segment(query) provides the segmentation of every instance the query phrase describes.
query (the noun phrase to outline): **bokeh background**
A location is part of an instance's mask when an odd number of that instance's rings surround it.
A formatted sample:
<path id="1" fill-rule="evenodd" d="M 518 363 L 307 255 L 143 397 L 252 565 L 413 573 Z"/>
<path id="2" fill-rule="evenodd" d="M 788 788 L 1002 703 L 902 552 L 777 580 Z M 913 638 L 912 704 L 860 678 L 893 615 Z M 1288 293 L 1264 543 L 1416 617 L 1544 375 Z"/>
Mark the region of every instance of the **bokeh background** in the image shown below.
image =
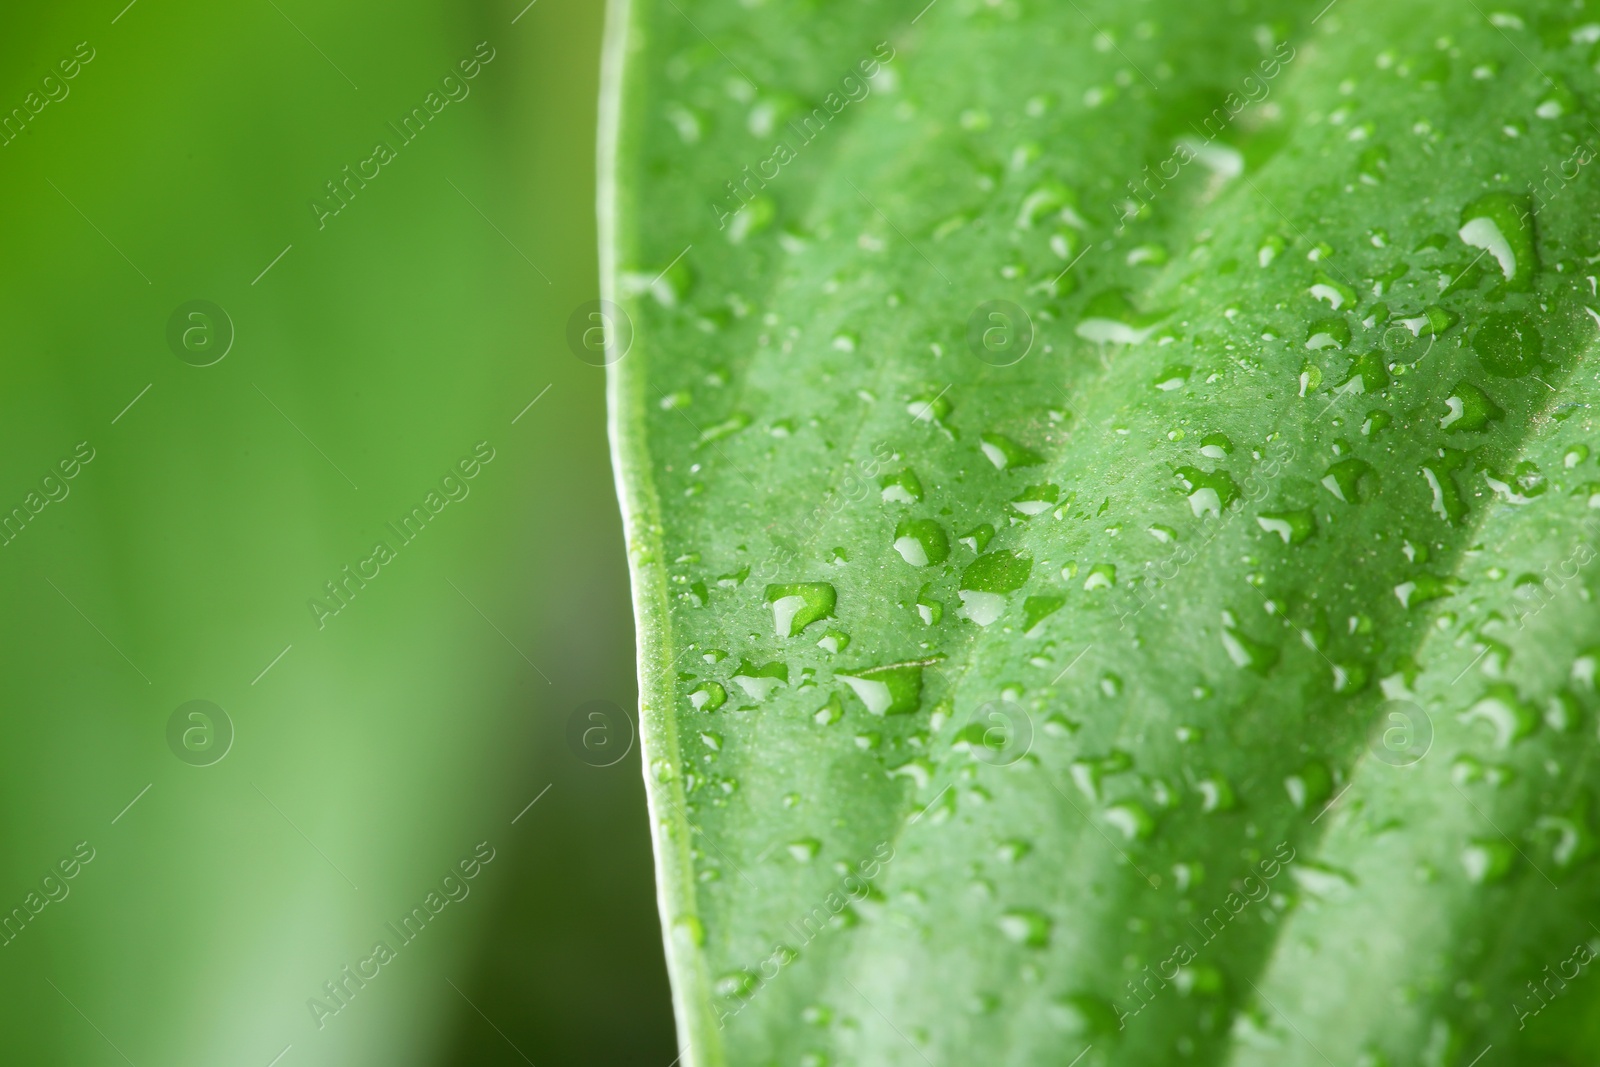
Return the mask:
<path id="1" fill-rule="evenodd" d="M 0 514 L 23 508 L 0 552 L 0 912 L 24 909 L 0 955 L 0 1060 L 24 1065 L 669 1064 L 675 1056 L 636 750 L 605 768 L 568 745 L 570 716 L 588 700 L 635 705 L 625 567 L 603 430 L 602 373 L 566 349 L 567 317 L 595 295 L 593 145 L 601 5 L 560 0 L 374 2 L 101 0 L 63 5 L 9 5 L 0 18 L 0 107 L 13 121 L 0 155 Z M 471 885 L 333 1015 L 319 1019 L 307 1003 L 358 962 L 465 857 L 494 851 Z M 222 360 L 181 359 L 166 336 L 173 311 L 197 299 L 224 309 L 234 337 Z M 495 456 L 409 545 L 388 530 L 483 441 Z M 494 56 L 408 145 L 391 129 L 465 58 Z M 382 540 L 397 554 L 322 627 L 308 604 Z M 384 140 L 397 154 L 321 228 L 311 202 Z M 168 720 L 191 700 L 212 701 L 232 724 L 232 746 L 207 766 L 225 725 L 169 745 Z M 94 854 L 70 880 L 46 879 L 77 848 Z M 57 465 L 77 451 L 94 455 L 65 481 Z"/>

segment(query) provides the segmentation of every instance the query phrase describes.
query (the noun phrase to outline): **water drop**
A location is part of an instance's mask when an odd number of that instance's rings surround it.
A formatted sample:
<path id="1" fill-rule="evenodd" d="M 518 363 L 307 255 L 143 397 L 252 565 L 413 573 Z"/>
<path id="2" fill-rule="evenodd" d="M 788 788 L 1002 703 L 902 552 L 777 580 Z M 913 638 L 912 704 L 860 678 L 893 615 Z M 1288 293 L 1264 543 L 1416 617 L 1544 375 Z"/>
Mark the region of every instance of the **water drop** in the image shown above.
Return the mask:
<path id="1" fill-rule="evenodd" d="M 972 550 L 975 554 L 981 554 L 996 534 L 992 524 L 982 523 L 959 537 L 958 541 Z"/>
<path id="2" fill-rule="evenodd" d="M 1264 676 L 1276 662 L 1280 653 L 1277 646 L 1255 640 L 1237 628 L 1232 612 L 1223 611 L 1222 616 L 1221 641 L 1230 660 L 1238 667 Z"/>
<path id="3" fill-rule="evenodd" d="M 1547 699 L 1543 718 L 1546 725 L 1556 732 L 1566 732 L 1576 728 L 1582 716 L 1581 708 L 1576 699 L 1570 692 L 1563 690 L 1553 694 Z"/>
<path id="4" fill-rule="evenodd" d="M 1455 584 L 1451 579 L 1443 578 L 1427 573 L 1419 573 L 1413 579 L 1400 583 L 1394 587 L 1393 591 L 1403 608 L 1409 609 L 1415 606 L 1452 595 L 1456 590 Z"/>
<path id="5" fill-rule="evenodd" d="M 812 1004 L 801 1010 L 801 1019 L 805 1024 L 816 1027 L 826 1027 L 832 1019 L 832 1010 L 825 1006 L 820 1004 Z"/>
<path id="6" fill-rule="evenodd" d="M 834 586 L 823 582 L 769 584 L 765 591 L 765 599 L 772 609 L 776 634 L 780 637 L 797 636 L 814 622 L 833 616 L 837 598 Z"/>
<path id="7" fill-rule="evenodd" d="M 844 650 L 850 644 L 851 638 L 847 633 L 830 628 L 817 643 L 818 647 L 829 653 L 835 654 Z"/>
<path id="8" fill-rule="evenodd" d="M 1347 320 L 1340 317 L 1323 319 L 1312 322 L 1308 327 L 1305 344 L 1306 349 L 1317 350 L 1327 348 L 1344 348 L 1350 343 L 1351 333 Z"/>
<path id="9" fill-rule="evenodd" d="M 1084 586 L 1085 592 L 1114 587 L 1116 583 L 1116 566 L 1108 563 L 1100 563 L 1092 566 L 1088 573 Z"/>
<path id="10" fill-rule="evenodd" d="M 1445 401 L 1448 410 L 1439 421 L 1439 427 L 1451 433 L 1481 431 L 1491 422 L 1503 418 L 1505 413 L 1482 389 L 1468 382 L 1462 381 L 1457 383 Z"/>
<path id="11" fill-rule="evenodd" d="M 977 557 L 964 571 L 960 584 L 960 596 L 963 602 L 960 614 L 981 626 L 986 626 L 998 619 L 1004 608 L 1004 596 L 1021 588 L 1029 578 L 1033 562 L 1031 558 L 1017 555 L 1011 551 L 1003 549 Z"/>
<path id="12" fill-rule="evenodd" d="M 1115 1034 L 1121 1027 L 1118 1011 L 1102 998 L 1089 994 L 1082 993 L 1058 996 L 1051 1006 L 1051 1020 L 1063 1031 L 1080 1039 L 1089 1040 L 1101 1035 Z"/>
<path id="13" fill-rule="evenodd" d="M 1031 596 L 1024 599 L 1023 612 L 1023 631 L 1029 636 L 1035 636 L 1043 620 L 1058 611 L 1065 603 L 1065 598 L 1061 596 Z"/>
<path id="14" fill-rule="evenodd" d="M 691 705 L 698 711 L 715 711 L 726 702 L 726 691 L 720 683 L 713 681 L 708 681 L 702 683 L 688 695 Z"/>
<path id="15" fill-rule="evenodd" d="M 1458 236 L 1469 246 L 1485 251 L 1499 264 L 1507 289 L 1514 291 L 1530 290 L 1537 265 L 1531 207 L 1527 198 L 1498 191 L 1478 197 L 1463 208 Z"/>
<path id="16" fill-rule="evenodd" d="M 933 770 L 932 764 L 928 760 L 921 758 L 914 758 L 896 767 L 888 772 L 891 777 L 903 777 L 911 780 L 916 790 L 925 790 L 932 778 Z"/>
<path id="17" fill-rule="evenodd" d="M 786 848 L 790 856 L 798 863 L 809 863 L 816 857 L 821 847 L 821 842 L 812 836 L 798 839 L 789 843 Z"/>
<path id="18" fill-rule="evenodd" d="M 1294 807 L 1303 812 L 1322 804 L 1331 793 L 1332 781 L 1330 773 L 1323 764 L 1314 762 L 1308 764 L 1299 771 L 1284 778 L 1284 787 Z"/>
<path id="19" fill-rule="evenodd" d="M 1353 359 L 1349 372 L 1337 388 L 1340 393 L 1374 393 L 1388 386 L 1391 380 L 1380 352 L 1373 351 L 1357 355 Z"/>
<path id="20" fill-rule="evenodd" d="M 930 519 L 903 520 L 895 528 L 893 547 L 906 562 L 914 566 L 921 567 L 943 563 L 949 554 L 949 546 L 945 532 L 938 522 Z"/>
<path id="21" fill-rule="evenodd" d="M 1152 383 L 1157 390 L 1166 392 L 1183 388 L 1194 371 L 1189 365 L 1175 364 L 1165 368 L 1153 379 Z"/>
<path id="22" fill-rule="evenodd" d="M 1100 816 L 1109 825 L 1122 833 L 1127 840 L 1141 840 L 1149 837 L 1153 833 L 1155 825 L 1154 820 L 1147 810 L 1137 801 L 1127 800 L 1109 806 Z"/>
<path id="23" fill-rule="evenodd" d="M 1314 283 L 1308 290 L 1313 298 L 1326 301 L 1335 312 L 1347 307 L 1353 307 L 1357 302 L 1357 294 L 1348 286 L 1333 279 L 1324 273 L 1318 271 Z"/>
<path id="24" fill-rule="evenodd" d="M 703 925 L 697 917 L 690 915 L 677 918 L 672 925 L 675 938 L 682 943 L 695 947 L 702 947 L 705 942 L 705 933 Z"/>
<path id="25" fill-rule="evenodd" d="M 916 421 L 942 424 L 951 412 L 952 404 L 945 390 L 940 392 L 925 391 L 912 398 L 907 405 L 907 413 Z"/>
<path id="26" fill-rule="evenodd" d="M 1463 723 L 1486 722 L 1493 728 L 1496 748 L 1502 750 L 1534 731 L 1541 718 L 1520 696 L 1512 686 L 1500 682 L 1488 687 L 1482 697 L 1458 716 Z"/>
<path id="27" fill-rule="evenodd" d="M 1030 947 L 1041 948 L 1049 944 L 1053 924 L 1047 916 L 1035 909 L 1014 908 L 1006 911 L 999 917 L 999 927 L 1003 935 L 1012 942 Z"/>
<path id="28" fill-rule="evenodd" d="M 1029 485 L 1008 502 L 1013 509 L 1025 516 L 1031 517 L 1049 510 L 1059 498 L 1060 491 L 1058 486 L 1051 484 Z"/>
<path id="29" fill-rule="evenodd" d="M 1041 219 L 1053 213 L 1058 214 L 1064 210 L 1071 210 L 1075 204 L 1075 198 L 1072 192 L 1064 186 L 1057 183 L 1046 183 L 1035 188 L 1024 197 L 1015 221 L 1015 228 L 1030 229 Z"/>
<path id="30" fill-rule="evenodd" d="M 1085 307 L 1084 316 L 1074 329 L 1078 336 L 1094 343 L 1138 344 L 1146 340 L 1155 328 L 1157 319 L 1140 315 L 1133 307 L 1124 293 L 1118 290 L 1108 290 L 1092 298 Z"/>
<path id="31" fill-rule="evenodd" d="M 1125 752 L 1115 749 L 1103 757 L 1074 760 L 1069 766 L 1069 772 L 1076 786 L 1091 800 L 1097 802 L 1101 799 L 1101 782 L 1103 777 L 1128 771 L 1132 766 L 1132 758 Z"/>
<path id="32" fill-rule="evenodd" d="M 1040 454 L 1019 444 L 1008 437 L 995 433 L 987 433 L 980 434 L 980 447 L 983 453 L 998 470 L 1041 465 L 1045 461 Z"/>
<path id="33" fill-rule="evenodd" d="M 1358 158 L 1357 165 L 1358 178 L 1363 184 L 1374 185 L 1381 183 L 1387 176 L 1390 154 L 1386 146 L 1380 145 L 1372 145 L 1364 150 Z M 1375 233 L 1374 241 L 1375 247 L 1383 247 Z"/>
<path id="34" fill-rule="evenodd" d="M 1489 884 L 1502 879 L 1511 867 L 1513 853 L 1510 845 L 1500 840 L 1477 839 L 1471 842 L 1461 850 L 1459 859 L 1468 881 L 1474 884 Z"/>
<path id="35" fill-rule="evenodd" d="M 765 700 L 776 687 L 788 684 L 788 668 L 784 662 L 770 662 L 761 666 L 752 665 L 748 660 L 742 660 L 737 672 L 732 679 L 752 699 L 759 701 Z"/>
<path id="36" fill-rule="evenodd" d="M 1013 864 L 1025 857 L 1032 851 L 1032 844 L 1025 840 L 1013 838 L 1001 842 L 997 850 L 997 856 L 1002 862 Z"/>
<path id="37" fill-rule="evenodd" d="M 883 502 L 911 504 L 919 502 L 923 499 L 923 487 L 915 472 L 908 467 L 900 472 L 884 476 L 880 481 L 881 495 Z"/>
<path id="38" fill-rule="evenodd" d="M 1267 532 L 1277 534 L 1285 544 L 1299 545 L 1310 538 L 1316 531 L 1315 519 L 1311 509 L 1300 509 L 1291 511 L 1263 512 L 1257 517 L 1258 525 Z"/>
<path id="39" fill-rule="evenodd" d="M 718 996 L 729 999 L 745 999 L 752 995 L 761 983 L 756 974 L 746 969 L 723 974 L 715 981 L 715 990 Z"/>
<path id="40" fill-rule="evenodd" d="M 1201 808 L 1203 813 L 1232 810 L 1236 805 L 1235 795 L 1230 784 L 1220 776 L 1213 776 L 1196 782 L 1194 787 L 1202 797 Z"/>
<path id="41" fill-rule="evenodd" d="M 1515 505 L 1527 505 L 1547 491 L 1548 486 L 1542 473 L 1533 461 L 1526 460 L 1517 464 L 1511 474 L 1507 475 L 1491 470 L 1484 471 L 1486 481 L 1502 500 Z"/>
<path id="42" fill-rule="evenodd" d="M 883 665 L 849 673 L 838 673 L 836 677 L 848 684 L 870 713 L 880 716 L 915 712 L 921 705 L 922 677 L 923 667 L 934 661 L 922 660 Z"/>
<path id="43" fill-rule="evenodd" d="M 1206 472 L 1191 466 L 1183 466 L 1174 471 L 1180 480 L 1187 495 L 1193 514 L 1197 518 L 1207 514 L 1220 518 L 1222 511 L 1226 510 L 1239 495 L 1238 485 L 1226 471 Z"/>
<path id="44" fill-rule="evenodd" d="M 1053 737 L 1070 737 L 1082 726 L 1059 713 L 1053 713 L 1044 720 L 1042 729 L 1044 733 Z"/>
<path id="45" fill-rule="evenodd" d="M 1355 884 L 1354 878 L 1345 872 L 1329 866 L 1301 860 L 1290 868 L 1291 874 L 1298 886 L 1309 895 L 1323 900 L 1337 900 L 1347 896 Z"/>
<path id="46" fill-rule="evenodd" d="M 1539 365 L 1542 352 L 1542 340 L 1531 316 L 1525 312 L 1495 312 L 1488 315 L 1472 336 L 1471 344 L 1486 370 L 1499 377 L 1518 378 L 1531 373 Z"/>
<path id="47" fill-rule="evenodd" d="M 1351 457 L 1330 465 L 1321 481 L 1322 485 L 1341 501 L 1350 504 L 1358 503 L 1361 499 L 1358 490 L 1360 480 L 1371 472 L 1371 465 L 1359 458 Z"/>
<path id="48" fill-rule="evenodd" d="M 738 411 L 723 421 L 705 426 L 701 434 L 698 444 L 702 445 L 709 444 L 727 437 L 750 425 L 753 420 L 750 415 Z"/>

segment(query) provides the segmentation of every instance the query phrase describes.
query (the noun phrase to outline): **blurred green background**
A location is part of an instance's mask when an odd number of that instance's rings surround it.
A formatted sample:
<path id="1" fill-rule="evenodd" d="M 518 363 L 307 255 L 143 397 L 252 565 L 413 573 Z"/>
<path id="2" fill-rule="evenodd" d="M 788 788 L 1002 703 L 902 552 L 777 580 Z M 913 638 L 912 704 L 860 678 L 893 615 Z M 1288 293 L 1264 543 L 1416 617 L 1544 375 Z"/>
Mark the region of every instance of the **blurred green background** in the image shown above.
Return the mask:
<path id="1" fill-rule="evenodd" d="M 10 8 L 0 19 L 0 108 L 12 117 L 0 159 L 4 243 L 0 377 L 0 514 L 23 508 L 0 552 L 3 591 L 0 912 L 14 917 L 0 956 L 0 1061 L 33 1065 L 670 1063 L 675 1055 L 636 749 L 613 767 L 591 767 L 568 743 L 569 717 L 586 700 L 635 706 L 626 575 L 603 430 L 602 374 L 566 350 L 567 316 L 594 295 L 593 149 L 600 4 L 373 2 L 113 0 Z M 220 305 L 235 333 L 225 359 L 201 368 L 168 346 L 168 318 L 192 299 Z M 196 767 L 168 744 L 168 719 L 188 700 L 214 701 L 235 731 L 222 759 Z M 483 441 L 495 455 L 408 545 L 389 530 Z M 391 930 L 460 861 L 491 848 L 495 858 L 403 948 Z M 382 540 L 396 553 L 321 629 L 308 603 Z M 321 229 L 311 203 L 382 140 L 396 153 Z M 406 145 L 393 129 L 465 58 L 493 54 Z M 383 939 L 397 952 L 329 1018 L 307 1006 Z M 83 841 L 95 857 L 68 879 L 47 876 Z M 66 481 L 57 467 L 84 441 L 94 457 Z"/>

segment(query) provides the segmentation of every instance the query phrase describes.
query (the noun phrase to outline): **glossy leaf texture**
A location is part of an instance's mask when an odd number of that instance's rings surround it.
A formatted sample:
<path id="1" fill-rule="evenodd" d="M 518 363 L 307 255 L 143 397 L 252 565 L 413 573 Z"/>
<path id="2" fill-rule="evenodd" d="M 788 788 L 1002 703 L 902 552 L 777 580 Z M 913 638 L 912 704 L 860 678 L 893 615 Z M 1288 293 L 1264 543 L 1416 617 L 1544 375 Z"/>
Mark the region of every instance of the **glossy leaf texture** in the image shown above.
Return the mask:
<path id="1" fill-rule="evenodd" d="M 1468 1064 L 1580 1062 L 1600 1037 L 1595 793 L 1600 615 L 1595 609 L 1597 257 L 1593 54 L 1600 12 L 1582 5 L 1065 3 L 723 4 L 630 0 L 610 11 L 601 201 L 605 286 L 632 328 L 611 369 L 612 435 L 634 575 L 651 814 L 681 1039 L 693 1064 Z"/>

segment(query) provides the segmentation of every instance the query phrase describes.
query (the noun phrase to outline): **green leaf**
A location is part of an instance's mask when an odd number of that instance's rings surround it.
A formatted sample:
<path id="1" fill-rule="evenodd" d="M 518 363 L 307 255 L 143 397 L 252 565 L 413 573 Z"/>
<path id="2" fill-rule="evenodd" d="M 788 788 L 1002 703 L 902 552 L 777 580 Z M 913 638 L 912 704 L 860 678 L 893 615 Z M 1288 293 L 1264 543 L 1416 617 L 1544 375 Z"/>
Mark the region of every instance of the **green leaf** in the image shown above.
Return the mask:
<path id="1" fill-rule="evenodd" d="M 731 5 L 635 0 L 611 11 L 602 181 L 606 291 L 632 318 L 636 342 L 610 373 L 612 432 L 633 568 L 660 899 L 687 1063 L 1341 1064 L 1575 1062 L 1599 1042 L 1600 866 L 1593 862 L 1600 618 L 1594 597 L 1593 342 L 1600 329 L 1590 102 L 1600 90 L 1588 53 L 1600 13 L 1552 3 L 1510 10 L 1345 0 L 1336 6 L 1128 4 Z M 828 583 L 830 636 L 773 635 L 769 605 L 745 588 L 678 595 L 709 575 L 747 566 L 763 584 Z M 722 665 L 681 667 L 707 646 L 788 671 L 762 703 L 697 708 L 696 688 L 735 680 Z M 662 297 L 652 280 L 670 267 L 693 279 Z"/>

